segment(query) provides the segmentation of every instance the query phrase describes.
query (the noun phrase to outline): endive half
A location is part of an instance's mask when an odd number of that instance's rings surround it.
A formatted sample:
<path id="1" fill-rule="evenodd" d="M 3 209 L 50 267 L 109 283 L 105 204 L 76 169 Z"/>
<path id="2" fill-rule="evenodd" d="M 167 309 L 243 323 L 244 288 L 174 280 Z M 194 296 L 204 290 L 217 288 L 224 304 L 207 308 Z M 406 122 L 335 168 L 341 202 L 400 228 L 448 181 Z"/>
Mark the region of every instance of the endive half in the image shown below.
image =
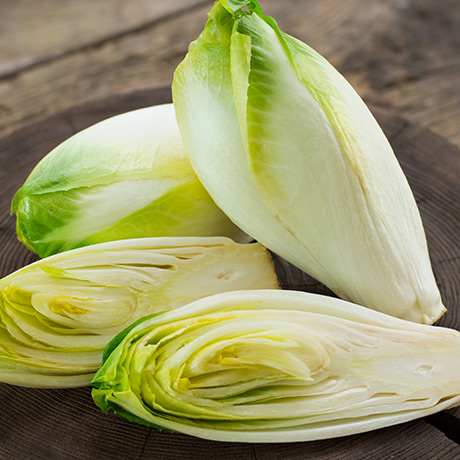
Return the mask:
<path id="1" fill-rule="evenodd" d="M 93 399 L 105 411 L 111 410 L 131 420 L 159 428 L 168 429 L 212 440 L 250 442 L 287 442 L 323 439 L 367 431 L 415 419 L 460 403 L 460 335 L 457 331 L 405 321 L 338 299 L 301 292 L 261 290 L 228 292 L 202 299 L 176 310 L 146 318 L 111 342 L 104 355 L 105 361 L 93 380 Z"/>
<path id="2" fill-rule="evenodd" d="M 180 137 L 172 104 L 164 104 L 121 114 L 98 123 L 74 135 L 55 148 L 36 166 L 13 200 L 12 211 L 17 213 L 17 237 L 30 249 L 42 257 L 75 248 L 108 241 L 130 238 L 174 236 L 227 236 L 242 242 L 249 239 L 224 214 L 214 203 L 194 173 Z"/>
<path id="3" fill-rule="evenodd" d="M 407 181 L 384 134 L 362 100 L 342 76 L 321 56 L 305 44 L 279 30 L 274 19 L 264 16 L 256 0 L 222 0 L 215 3 L 203 33 L 190 46 L 187 56 L 175 72 L 173 94 L 179 128 L 196 173 L 217 204 L 237 225 L 264 245 L 324 283 L 340 297 L 398 317 L 421 323 L 432 323 L 445 312 L 431 268 L 424 231 L 417 206 Z M 249 11 L 242 11 L 247 4 Z"/>
<path id="4" fill-rule="evenodd" d="M 70 251 L 41 260 L 10 275 L 0 281 L 0 381 L 17 385 L 33 387 L 71 387 L 87 385 L 100 365 L 102 353 L 106 345 L 116 334 L 141 317 L 152 313 L 171 309 L 208 295 L 235 289 L 277 288 L 277 280 L 268 251 L 258 244 L 240 245 L 227 238 L 149 238 L 110 242 Z"/>

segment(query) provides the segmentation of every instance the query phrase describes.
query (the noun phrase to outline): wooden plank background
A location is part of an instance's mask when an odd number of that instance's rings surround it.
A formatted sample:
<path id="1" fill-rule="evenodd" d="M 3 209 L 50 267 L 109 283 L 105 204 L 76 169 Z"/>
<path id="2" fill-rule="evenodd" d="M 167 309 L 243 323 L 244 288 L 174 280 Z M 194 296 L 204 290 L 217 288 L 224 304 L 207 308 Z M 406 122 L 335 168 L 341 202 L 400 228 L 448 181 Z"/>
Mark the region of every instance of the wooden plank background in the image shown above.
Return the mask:
<path id="1" fill-rule="evenodd" d="M 212 0 L 14 0 L 0 0 L 0 139 L 33 123 L 38 123 L 64 110 L 102 98 L 143 89 L 162 88 L 171 84 L 174 69 L 184 56 L 188 45 L 202 31 Z M 332 62 L 373 107 L 384 109 L 420 126 L 433 132 L 433 139 L 440 135 L 446 139 L 436 145 L 449 153 L 450 162 L 460 158 L 460 89 L 460 1 L 451 0 L 261 0 L 265 12 L 277 19 L 282 29 L 308 43 Z M 338 441 L 275 446 L 234 447 L 225 455 L 216 443 L 194 444 L 194 452 L 216 452 L 216 458 L 299 459 L 343 459 L 342 445 L 355 458 L 384 459 L 395 437 L 400 435 L 401 459 L 460 459 L 460 408 L 426 420 Z M 126 458 L 131 454 L 137 458 L 180 458 L 168 446 L 169 439 L 179 439 L 171 435 L 149 437 L 147 428 L 140 427 L 138 434 L 143 447 L 141 452 L 120 452 L 114 443 L 110 458 Z M 76 440 L 64 438 L 62 454 L 52 458 L 68 458 L 69 452 L 75 451 L 75 458 L 89 458 L 77 450 L 81 444 Z M 55 430 L 71 416 L 70 411 L 57 416 L 54 425 L 40 425 L 40 409 L 34 407 L 31 411 L 41 429 Z M 18 425 L 16 430 L 0 432 L 0 443 L 19 443 L 25 427 Z M 94 433 L 102 426 L 107 433 L 124 422 L 100 417 Z M 426 155 L 425 133 L 418 139 L 417 129 L 410 129 L 414 144 Z M 22 145 L 36 146 L 40 135 L 24 139 L 29 131 L 21 130 Z M 457 259 L 434 261 L 436 270 L 447 270 L 445 263 L 456 263 Z M 31 256 L 25 251 L 10 264 L 20 266 Z M 458 274 L 451 272 L 448 286 L 456 290 Z M 10 165 L 0 164 L 0 177 L 7 177 Z M 432 151 L 431 169 L 436 172 L 437 151 Z M 51 434 L 39 429 L 32 435 L 45 438 Z M 90 449 L 90 440 L 84 440 L 88 453 L 101 454 Z M 79 400 L 72 404 L 69 400 L 69 407 L 76 413 Z M 448 184 L 458 183 L 458 177 L 449 177 Z M 48 453 L 37 453 L 35 458 L 47 458 Z M 451 297 L 458 300 L 459 292 L 448 292 Z M 182 448 L 186 449 L 188 440 L 183 436 Z M 6 189 L 1 194 L 12 195 L 13 190 Z M 7 428 L 9 418 L 0 417 Z M 182 458 L 186 458 L 186 450 L 181 450 Z M 8 211 L 2 208 L 2 219 Z M 67 127 L 70 134 L 76 127 Z M 24 156 L 20 161 L 31 161 Z M 72 122 L 78 125 L 78 116 Z"/>
<path id="2" fill-rule="evenodd" d="M 132 90 L 170 85 L 174 69 L 183 57 L 189 44 L 201 31 L 212 3 L 208 0 L 41 0 L 1 0 L 0 5 L 0 135 L 11 132 L 24 124 L 42 119 L 47 115 L 95 98 Z M 282 29 L 308 43 L 332 62 L 350 81 L 364 98 L 375 106 L 397 110 L 398 114 L 431 129 L 460 146 L 460 3 L 454 0 L 262 0 L 265 12 L 277 19 Z"/>

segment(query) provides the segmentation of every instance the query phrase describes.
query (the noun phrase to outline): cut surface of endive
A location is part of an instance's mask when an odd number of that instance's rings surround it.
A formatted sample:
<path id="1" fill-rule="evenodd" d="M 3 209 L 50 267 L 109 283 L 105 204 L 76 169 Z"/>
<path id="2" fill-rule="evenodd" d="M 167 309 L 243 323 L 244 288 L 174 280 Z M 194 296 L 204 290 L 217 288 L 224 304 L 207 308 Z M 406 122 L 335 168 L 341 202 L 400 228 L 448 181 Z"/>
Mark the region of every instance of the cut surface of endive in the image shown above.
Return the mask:
<path id="1" fill-rule="evenodd" d="M 179 309 L 144 319 L 112 341 L 105 351 L 103 364 L 93 380 L 93 399 L 106 412 L 111 410 L 133 421 L 208 439 L 235 442 L 291 442 L 323 439 L 363 432 L 415 419 L 460 404 L 460 333 L 454 330 L 409 322 L 338 299 L 304 292 L 261 290 L 227 292 L 196 301 Z"/>
<path id="2" fill-rule="evenodd" d="M 0 382 L 31 387 L 73 387 L 87 385 L 100 365 L 103 349 L 115 335 L 143 316 L 179 307 L 201 297 L 231 290 L 267 288 L 276 288 L 278 284 L 272 261 L 267 250 L 258 244 L 238 244 L 227 238 L 219 237 L 135 238 L 134 239 L 100 244 L 65 252 L 31 264 L 0 280 Z"/>

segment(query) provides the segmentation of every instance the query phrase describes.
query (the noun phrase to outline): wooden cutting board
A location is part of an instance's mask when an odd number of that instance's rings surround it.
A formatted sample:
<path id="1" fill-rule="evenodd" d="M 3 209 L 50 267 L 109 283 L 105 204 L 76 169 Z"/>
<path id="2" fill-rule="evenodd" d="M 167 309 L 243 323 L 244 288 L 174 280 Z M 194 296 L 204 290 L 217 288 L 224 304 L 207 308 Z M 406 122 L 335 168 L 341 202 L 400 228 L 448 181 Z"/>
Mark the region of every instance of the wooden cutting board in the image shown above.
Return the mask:
<path id="1" fill-rule="evenodd" d="M 368 460 L 377 459 L 433 460 L 460 459 L 460 409 L 453 409 L 422 420 L 358 435 L 316 442 L 285 444 L 247 444 L 211 442 L 173 433 L 159 431 L 131 423 L 112 414 L 104 415 L 92 402 L 89 388 L 66 390 L 44 390 L 23 388 L 0 384 L 0 459 L 64 459 L 68 460 L 143 459 L 233 459 L 237 460 L 302 459 Z M 376 111 L 376 116 L 390 140 L 413 189 L 425 226 L 434 270 L 448 313 L 439 321 L 439 325 L 460 329 L 460 150 L 445 140 L 386 112 Z M 37 162 L 56 145 L 81 129 L 113 115 L 149 105 L 171 102 L 170 89 L 154 89 L 125 94 L 83 105 L 55 115 L 0 140 L 0 275 L 4 276 L 37 258 L 16 240 L 14 217 L 8 215 L 11 199 Z M 277 271 L 283 288 L 331 294 L 324 286 L 275 256 Z"/>

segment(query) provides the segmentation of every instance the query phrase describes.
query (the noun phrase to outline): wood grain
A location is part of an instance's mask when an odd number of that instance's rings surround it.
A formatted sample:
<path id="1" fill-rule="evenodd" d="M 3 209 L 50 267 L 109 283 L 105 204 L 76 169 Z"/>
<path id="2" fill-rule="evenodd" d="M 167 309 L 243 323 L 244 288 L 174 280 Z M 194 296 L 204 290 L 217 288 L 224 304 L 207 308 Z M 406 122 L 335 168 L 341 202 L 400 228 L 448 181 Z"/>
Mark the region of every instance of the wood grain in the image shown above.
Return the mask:
<path id="1" fill-rule="evenodd" d="M 0 458 L 20 460 L 63 459 L 69 460 L 104 459 L 220 459 L 289 460 L 313 458 L 317 460 L 371 460 L 386 459 L 427 460 L 460 459 L 459 433 L 460 429 L 460 411 L 456 409 L 438 414 L 427 419 L 349 437 L 315 442 L 287 444 L 247 444 L 210 442 L 178 434 L 161 432 L 134 424 L 112 414 L 104 415 L 92 402 L 89 388 L 69 390 L 43 390 L 22 388 L 0 384 Z M 385 111 L 377 110 L 376 115 L 392 143 L 412 186 L 424 220 L 435 271 L 444 300 L 449 310 L 440 323 L 460 330 L 460 281 L 458 275 L 460 268 L 460 166 L 457 160 L 460 151 L 447 141 Z M 116 96 L 75 107 L 0 139 L 0 179 L 3 187 L 0 201 L 0 277 L 5 275 L 37 258 L 16 240 L 13 217 L 8 215 L 10 200 L 38 160 L 56 145 L 75 132 L 104 118 L 143 106 L 170 101 L 170 89 L 152 89 Z M 325 287 L 275 255 L 276 268 L 283 288 L 330 294 Z"/>
<path id="2" fill-rule="evenodd" d="M 0 387 L 0 399 L 4 415 L 0 416 L 0 458 L 19 460 L 86 460 L 90 459 L 105 460 L 145 460 L 150 459 L 173 460 L 300 460 L 308 459 L 323 460 L 381 460 L 385 459 L 424 460 L 460 460 L 460 447 L 445 437 L 440 431 L 421 420 L 363 434 L 328 440 L 303 443 L 281 444 L 252 444 L 212 442 L 179 434 L 159 431 L 131 423 L 113 414 L 103 414 L 92 402 L 89 388 L 70 390 L 44 390 L 9 387 L 4 385 Z"/>
<path id="3" fill-rule="evenodd" d="M 76 2 L 20 0 L 16 2 L 0 2 L 0 134 L 7 135 L 22 126 L 85 101 L 139 89 L 170 85 L 175 68 L 185 55 L 189 42 L 195 39 L 204 26 L 206 15 L 212 4 L 212 0 L 133 0 L 129 2 L 118 0 L 85 0 Z M 261 0 L 266 14 L 276 17 L 283 30 L 307 42 L 332 62 L 351 82 L 363 97 L 377 107 L 392 109 L 409 120 L 430 128 L 460 146 L 460 34 L 460 2 L 453 0 L 434 1 L 429 0 L 295 0 Z"/>
<path id="4" fill-rule="evenodd" d="M 153 2 L 149 0 L 139 0 L 127 2 L 123 0 L 97 1 L 91 0 L 80 0 L 76 2 L 64 2 L 57 0 L 42 0 L 38 2 L 31 0 L 17 0 L 13 2 L 0 2 L 0 15 L 2 26 L 0 30 L 0 78 L 10 78 L 27 69 L 42 65 L 76 51 L 95 47 L 114 39 L 119 39 L 127 34 L 136 32 L 152 26 L 179 11 L 185 11 L 207 0 L 157 0 Z"/>

